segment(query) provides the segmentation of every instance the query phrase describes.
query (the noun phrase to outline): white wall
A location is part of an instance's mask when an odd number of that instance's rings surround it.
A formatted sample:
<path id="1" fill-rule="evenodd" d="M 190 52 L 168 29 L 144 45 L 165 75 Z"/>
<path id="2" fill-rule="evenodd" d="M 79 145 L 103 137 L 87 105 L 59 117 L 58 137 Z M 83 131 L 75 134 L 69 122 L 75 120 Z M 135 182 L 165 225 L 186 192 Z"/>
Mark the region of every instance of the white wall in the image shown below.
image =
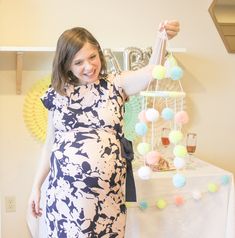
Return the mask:
<path id="1" fill-rule="evenodd" d="M 170 42 L 170 47 L 185 47 L 188 52 L 176 54 L 185 71 L 185 75 L 182 83 L 187 95 L 187 108 L 191 118 L 189 129 L 198 133 L 198 142 L 197 155 L 202 159 L 213 163 L 235 173 L 234 157 L 235 153 L 234 139 L 235 129 L 235 114 L 234 110 L 235 98 L 234 90 L 235 86 L 234 73 L 235 55 L 228 54 L 207 11 L 211 1 L 207 0 L 192 1 L 184 0 L 175 1 L 169 0 L 122 0 L 118 1 L 110 0 L 102 0 L 98 1 L 90 0 L 83 1 L 79 0 L 52 0 L 48 1 L 24 0 L 19 1 L 11 0 L 0 0 L 0 46 L 54 46 L 58 37 L 66 28 L 79 25 L 86 27 L 97 36 L 103 47 L 119 48 L 130 46 L 144 47 L 152 45 L 158 24 L 162 19 L 179 19 L 181 23 L 181 32 L 179 36 Z M 2 238 L 8 238 L 29 237 L 25 219 L 26 215 L 27 200 L 40 151 L 42 145 L 31 137 L 24 125 L 22 114 L 24 96 L 34 82 L 50 72 L 50 63 L 42 56 L 41 61 L 26 62 L 23 77 L 23 95 L 15 95 L 15 64 L 13 55 L 0 54 L 0 191 L 2 199 L 8 195 L 15 195 L 17 199 L 17 213 L 6 213 L 2 208 Z"/>
<path id="2" fill-rule="evenodd" d="M 121 0 L 117 1 L 113 0 L 108 1 L 104 0 L 97 1 L 91 0 L 81 1 L 83 0 L 70 0 L 66 1 L 60 0 L 43 0 L 39 1 L 25 0 L 21 1 L 9 0 L 0 0 L 0 14 L 1 18 L 0 25 L 1 32 L 0 37 L 0 45 L 7 45 L 54 46 L 59 35 L 67 28 L 79 25 L 86 27 L 97 36 L 103 46 L 108 47 L 124 47 L 127 45 L 138 45 L 143 46 L 151 44 L 155 36 L 156 31 L 159 21 L 170 17 L 173 18 L 180 18 L 181 4 L 174 9 L 174 14 L 169 14 L 173 9 L 168 9 L 170 1 L 164 3 L 160 1 L 150 0 L 146 2 L 142 0 Z"/>

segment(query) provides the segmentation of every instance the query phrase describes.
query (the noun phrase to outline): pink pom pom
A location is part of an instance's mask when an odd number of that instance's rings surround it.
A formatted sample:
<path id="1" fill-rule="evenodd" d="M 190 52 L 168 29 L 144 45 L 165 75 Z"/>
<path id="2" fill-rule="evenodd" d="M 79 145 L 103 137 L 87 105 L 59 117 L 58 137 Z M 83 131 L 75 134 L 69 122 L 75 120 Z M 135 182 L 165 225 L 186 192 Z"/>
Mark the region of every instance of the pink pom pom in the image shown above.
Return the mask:
<path id="1" fill-rule="evenodd" d="M 149 122 L 148 121 L 146 117 L 146 110 L 142 110 L 138 115 L 138 117 L 139 121 L 147 123 L 145 122 Z"/>
<path id="2" fill-rule="evenodd" d="M 184 204 L 184 198 L 181 196 L 176 196 L 175 199 L 175 204 L 178 206 L 180 206 Z"/>
<path id="3" fill-rule="evenodd" d="M 155 151 L 150 151 L 146 156 L 146 163 L 150 165 L 152 165 L 158 163 L 161 157 L 161 154 L 159 152 Z"/>
<path id="4" fill-rule="evenodd" d="M 189 119 L 189 117 L 186 111 L 180 111 L 176 113 L 174 119 L 177 124 L 184 124 L 188 123 Z"/>

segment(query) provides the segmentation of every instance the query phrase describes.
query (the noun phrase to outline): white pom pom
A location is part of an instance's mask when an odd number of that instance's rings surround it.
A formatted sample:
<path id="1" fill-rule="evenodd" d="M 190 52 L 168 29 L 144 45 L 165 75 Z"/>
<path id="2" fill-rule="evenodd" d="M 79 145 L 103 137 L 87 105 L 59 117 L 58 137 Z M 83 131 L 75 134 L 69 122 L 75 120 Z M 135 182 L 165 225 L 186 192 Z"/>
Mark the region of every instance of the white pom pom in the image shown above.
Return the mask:
<path id="1" fill-rule="evenodd" d="M 173 162 L 176 169 L 180 169 L 184 168 L 186 163 L 184 158 L 179 157 L 175 157 Z"/>
<path id="2" fill-rule="evenodd" d="M 196 200 L 200 200 L 202 197 L 202 193 L 198 190 L 194 190 L 192 193 L 192 197 Z"/>
<path id="3" fill-rule="evenodd" d="M 138 175 L 141 179 L 146 180 L 150 179 L 152 172 L 151 168 L 147 166 L 143 166 L 139 168 L 138 171 Z"/>
<path id="4" fill-rule="evenodd" d="M 159 113 L 156 109 L 152 108 L 148 108 L 150 109 L 147 109 L 145 115 L 147 120 L 151 122 L 152 122 L 156 121 L 159 117 Z"/>

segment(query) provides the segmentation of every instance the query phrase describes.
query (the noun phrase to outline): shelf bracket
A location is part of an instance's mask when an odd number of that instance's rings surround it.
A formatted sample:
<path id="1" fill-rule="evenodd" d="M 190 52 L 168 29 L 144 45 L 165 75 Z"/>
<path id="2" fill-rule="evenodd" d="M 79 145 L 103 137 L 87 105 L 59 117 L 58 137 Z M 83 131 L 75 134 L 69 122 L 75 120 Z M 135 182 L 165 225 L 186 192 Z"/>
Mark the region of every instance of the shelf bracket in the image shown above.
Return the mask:
<path id="1" fill-rule="evenodd" d="M 21 94 L 22 79 L 23 63 L 23 52 L 19 51 L 17 51 L 16 56 L 16 94 Z"/>

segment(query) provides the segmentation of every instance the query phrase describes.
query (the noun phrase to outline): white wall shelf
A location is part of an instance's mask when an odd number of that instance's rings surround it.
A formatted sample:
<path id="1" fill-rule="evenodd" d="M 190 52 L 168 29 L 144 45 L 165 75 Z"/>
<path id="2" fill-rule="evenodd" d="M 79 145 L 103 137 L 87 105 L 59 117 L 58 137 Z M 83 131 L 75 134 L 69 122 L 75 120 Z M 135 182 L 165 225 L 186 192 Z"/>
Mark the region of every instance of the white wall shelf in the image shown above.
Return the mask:
<path id="1" fill-rule="evenodd" d="M 42 53 L 45 52 L 45 53 L 52 52 L 52 54 L 55 50 L 55 47 L 27 47 L 9 46 L 0 46 L 0 54 L 9 52 L 8 53 L 12 52 L 15 53 L 16 59 L 16 94 L 21 94 L 22 79 L 23 65 L 23 58 L 24 54 L 26 54 L 30 52 Z"/>
<path id="2" fill-rule="evenodd" d="M 21 47 L 11 46 L 13 47 L 9 46 L 0 46 L 0 51 L 3 52 L 53 52 L 55 51 L 55 47 Z"/>
<path id="3" fill-rule="evenodd" d="M 26 47 L 10 46 L 0 46 L 0 58 L 1 56 L 1 52 L 4 53 L 10 52 L 15 54 L 16 58 L 16 94 L 21 94 L 22 78 L 23 67 L 24 59 L 24 54 L 26 54 L 30 52 L 35 52 L 39 54 L 44 52 L 46 53 L 55 52 L 55 47 L 30 47 L 24 46 Z M 169 52 L 181 53 L 186 52 L 186 49 L 184 48 L 171 48 L 167 50 L 171 51 Z M 115 48 L 117 49 L 112 49 L 113 52 L 118 52 L 120 53 L 124 51 L 126 49 L 124 48 Z"/>
<path id="4" fill-rule="evenodd" d="M 0 52 L 53 52 L 55 51 L 55 47 L 26 47 L 8 46 L 0 46 Z M 186 52 L 186 49 L 184 48 L 169 48 L 169 51 L 174 52 Z M 112 49 L 112 51 L 117 52 L 122 52 L 126 49 L 124 48 L 115 48 L 117 49 Z"/>

